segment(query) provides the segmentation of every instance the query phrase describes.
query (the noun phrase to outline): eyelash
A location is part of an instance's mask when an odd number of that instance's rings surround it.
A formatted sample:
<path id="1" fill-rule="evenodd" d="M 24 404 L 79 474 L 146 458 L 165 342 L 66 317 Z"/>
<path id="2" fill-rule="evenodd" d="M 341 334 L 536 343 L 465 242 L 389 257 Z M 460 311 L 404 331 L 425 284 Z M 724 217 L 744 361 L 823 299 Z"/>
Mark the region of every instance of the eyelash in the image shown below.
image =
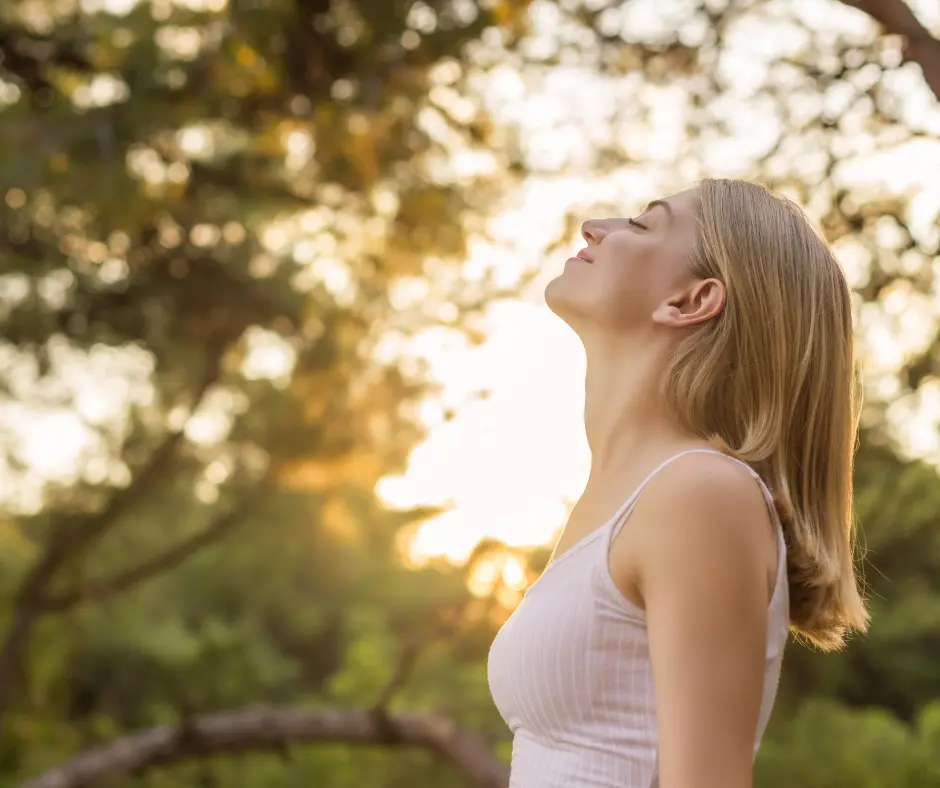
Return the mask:
<path id="1" fill-rule="evenodd" d="M 632 218 L 628 219 L 629 224 L 640 229 L 646 230 L 648 228 L 647 227 L 641 224 Z"/>

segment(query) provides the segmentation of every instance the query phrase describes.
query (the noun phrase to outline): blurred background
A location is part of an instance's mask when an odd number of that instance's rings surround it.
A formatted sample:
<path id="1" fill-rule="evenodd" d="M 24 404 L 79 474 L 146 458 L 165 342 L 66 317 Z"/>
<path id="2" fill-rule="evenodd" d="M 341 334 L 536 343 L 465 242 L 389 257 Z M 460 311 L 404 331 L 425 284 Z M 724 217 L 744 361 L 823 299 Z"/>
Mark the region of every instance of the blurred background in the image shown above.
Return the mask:
<path id="1" fill-rule="evenodd" d="M 940 785 L 940 3 L 930 0 L 3 0 L 0 17 L 0 785 L 36 788 L 504 786 L 510 738 L 488 695 L 484 661 L 493 636 L 546 562 L 549 546 L 586 477 L 589 461 L 581 424 L 583 363 L 575 337 L 543 307 L 542 290 L 578 246 L 577 227 L 588 216 L 625 215 L 706 175 L 758 179 L 801 203 L 833 242 L 853 287 L 866 402 L 855 482 L 874 626 L 839 654 L 822 656 L 794 643 L 787 656 L 777 710 L 758 760 L 758 788 L 923 788 Z"/>

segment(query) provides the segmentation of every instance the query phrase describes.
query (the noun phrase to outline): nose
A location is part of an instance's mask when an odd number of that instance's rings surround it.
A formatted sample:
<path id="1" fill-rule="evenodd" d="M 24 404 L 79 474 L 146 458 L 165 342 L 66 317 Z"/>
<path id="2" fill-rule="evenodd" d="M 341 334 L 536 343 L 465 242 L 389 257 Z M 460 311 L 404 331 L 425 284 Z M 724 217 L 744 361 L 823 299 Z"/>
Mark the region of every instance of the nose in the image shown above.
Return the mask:
<path id="1" fill-rule="evenodd" d="M 605 237 L 609 234 L 610 229 L 605 220 L 594 219 L 583 222 L 581 226 L 581 235 L 588 243 L 593 245 L 600 244 Z"/>

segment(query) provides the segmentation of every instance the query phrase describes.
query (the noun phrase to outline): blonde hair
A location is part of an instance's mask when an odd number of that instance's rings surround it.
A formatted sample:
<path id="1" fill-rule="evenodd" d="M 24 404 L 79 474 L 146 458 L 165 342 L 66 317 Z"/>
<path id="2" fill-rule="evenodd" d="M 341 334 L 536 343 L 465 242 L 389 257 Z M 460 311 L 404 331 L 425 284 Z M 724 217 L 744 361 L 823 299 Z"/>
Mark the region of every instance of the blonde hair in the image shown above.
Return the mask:
<path id="1" fill-rule="evenodd" d="M 859 394 L 854 362 L 850 291 L 841 269 L 827 244 L 796 205 L 755 184 L 732 180 L 704 180 L 697 191 L 699 227 L 691 265 L 696 277 L 720 279 L 726 287 L 726 303 L 721 314 L 681 341 L 665 379 L 665 396 L 684 427 L 751 465 L 769 486 L 787 540 L 791 628 L 810 642 L 826 650 L 840 648 L 847 632 L 867 629 L 868 616 L 856 576 L 852 470 L 858 423 Z"/>

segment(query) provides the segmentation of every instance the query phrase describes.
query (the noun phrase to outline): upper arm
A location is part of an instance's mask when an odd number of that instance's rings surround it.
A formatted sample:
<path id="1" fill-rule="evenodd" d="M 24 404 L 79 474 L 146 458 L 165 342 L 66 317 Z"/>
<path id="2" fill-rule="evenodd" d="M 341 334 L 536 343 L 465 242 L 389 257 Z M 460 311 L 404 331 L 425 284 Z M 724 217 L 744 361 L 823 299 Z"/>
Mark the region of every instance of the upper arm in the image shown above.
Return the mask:
<path id="1" fill-rule="evenodd" d="M 642 509 L 638 503 L 633 526 L 643 529 L 637 541 L 637 586 L 646 610 L 653 676 L 659 722 L 660 776 L 662 788 L 751 788 L 754 741 L 763 691 L 767 622 L 768 513 L 756 481 L 742 468 L 716 461 L 688 463 L 672 472 L 670 485 L 652 487 Z"/>

